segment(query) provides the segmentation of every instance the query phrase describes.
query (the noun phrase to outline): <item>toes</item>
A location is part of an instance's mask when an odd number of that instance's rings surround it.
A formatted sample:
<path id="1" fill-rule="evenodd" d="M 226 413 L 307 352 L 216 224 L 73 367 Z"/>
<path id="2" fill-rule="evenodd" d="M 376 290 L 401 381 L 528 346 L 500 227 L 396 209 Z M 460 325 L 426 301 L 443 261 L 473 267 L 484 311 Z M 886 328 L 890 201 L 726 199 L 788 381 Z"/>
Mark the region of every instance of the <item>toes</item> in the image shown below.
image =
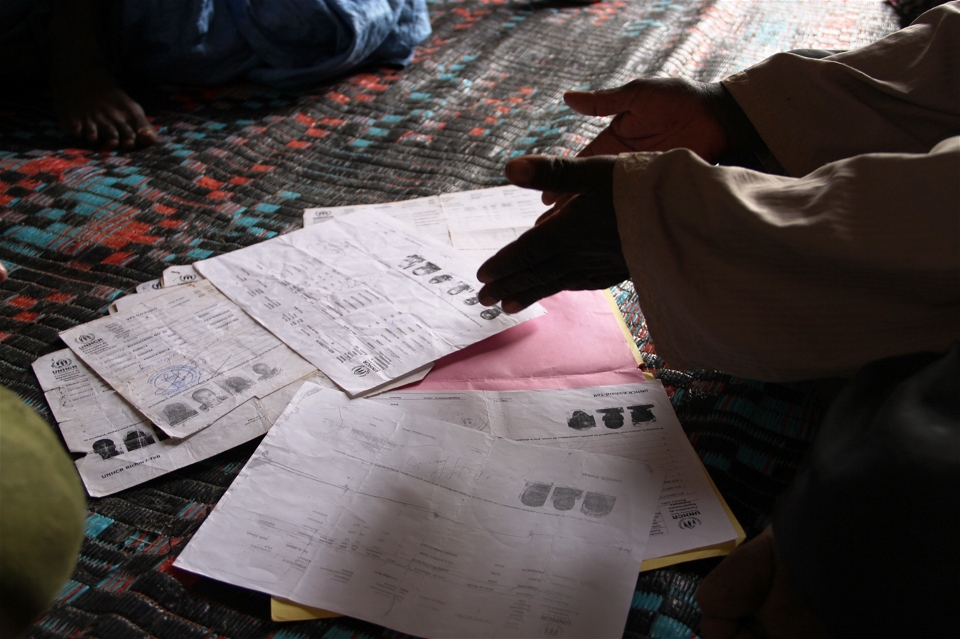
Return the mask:
<path id="1" fill-rule="evenodd" d="M 82 128 L 82 137 L 88 144 L 92 145 L 96 143 L 99 137 L 99 133 L 97 124 L 93 119 L 88 117 L 84 120 Z"/>
<path id="2" fill-rule="evenodd" d="M 116 149 L 119 145 L 119 134 L 114 124 L 109 122 L 101 122 L 99 127 L 100 133 L 100 141 L 103 146 L 108 149 Z"/>
<path id="3" fill-rule="evenodd" d="M 137 135 L 132 127 L 126 121 L 122 121 L 117 123 L 116 127 L 118 131 L 120 147 L 126 150 L 134 149 L 137 139 Z"/>
<path id="4" fill-rule="evenodd" d="M 126 107 L 129 114 L 127 121 L 136 133 L 135 136 L 137 145 L 142 146 L 148 146 L 157 142 L 158 138 L 158 134 L 147 118 L 141 106 L 136 102 L 129 98 Z"/>

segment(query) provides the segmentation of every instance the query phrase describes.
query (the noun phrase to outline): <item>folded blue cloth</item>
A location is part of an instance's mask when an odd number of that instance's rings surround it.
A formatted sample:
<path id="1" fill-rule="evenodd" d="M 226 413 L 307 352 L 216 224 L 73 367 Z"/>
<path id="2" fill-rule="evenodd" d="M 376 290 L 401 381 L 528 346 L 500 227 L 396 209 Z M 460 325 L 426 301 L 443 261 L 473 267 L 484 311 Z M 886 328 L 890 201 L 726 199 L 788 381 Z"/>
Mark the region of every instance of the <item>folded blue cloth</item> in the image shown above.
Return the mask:
<path id="1" fill-rule="evenodd" d="M 102 37 L 112 39 L 103 46 L 117 66 L 164 82 L 214 84 L 246 79 L 282 89 L 315 83 L 344 74 L 364 64 L 406 64 L 412 59 L 414 47 L 431 33 L 426 0 L 114 0 L 108 16 L 99 16 L 105 23 Z M 37 15 L 49 20 L 50 0 L 0 0 L 0 13 L 6 24 L 0 28 L 0 39 L 16 34 L 25 22 L 37 22 Z"/>
<path id="2" fill-rule="evenodd" d="M 156 78 L 172 82 L 214 84 L 243 78 L 281 88 L 317 83 L 369 63 L 406 64 L 412 57 L 414 47 L 431 33 L 425 0 L 194 0 L 185 2 L 169 0 L 127 0 L 122 6 L 123 58 Z"/>

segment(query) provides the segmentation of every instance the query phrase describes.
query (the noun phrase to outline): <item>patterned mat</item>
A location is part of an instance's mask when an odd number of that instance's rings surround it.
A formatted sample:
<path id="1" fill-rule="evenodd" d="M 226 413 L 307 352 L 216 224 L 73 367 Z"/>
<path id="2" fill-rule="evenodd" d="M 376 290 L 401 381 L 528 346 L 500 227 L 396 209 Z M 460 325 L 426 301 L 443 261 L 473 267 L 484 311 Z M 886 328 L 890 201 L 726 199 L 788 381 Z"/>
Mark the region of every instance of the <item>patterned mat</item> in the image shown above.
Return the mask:
<path id="1" fill-rule="evenodd" d="M 617 0 L 596 4 L 494 0 L 437 0 L 430 5 L 434 32 L 407 70 L 373 68 L 297 94 L 247 86 L 135 89 L 160 130 L 163 144 L 132 153 L 103 153 L 75 148 L 58 131 L 46 98 L 7 90 L 0 106 L 0 255 L 11 276 L 0 288 L 0 382 L 51 419 L 29 364 L 38 356 L 62 347 L 57 331 L 100 317 L 110 302 L 168 267 L 239 248 L 299 227 L 303 208 L 388 201 L 503 184 L 502 167 L 507 158 L 533 152 L 568 154 L 580 148 L 604 126 L 571 112 L 559 98 L 565 89 L 611 87 L 641 75 L 684 76 L 711 81 L 783 49 L 813 47 L 840 49 L 860 46 L 898 27 L 895 14 L 878 0 L 795 2 L 791 0 Z M 170 565 L 255 448 L 255 442 L 113 497 L 91 501 L 85 540 L 77 569 L 56 603 L 31 631 L 30 637 L 387 637 L 397 633 L 347 618 L 280 625 L 269 621 L 267 597 L 180 573 Z M 674 371 L 655 354 L 629 282 L 614 291 L 649 365 L 667 386 L 686 431 L 721 491 L 750 534 L 763 528 L 775 497 L 789 480 L 820 420 L 820 406 L 808 387 L 763 384 L 715 373 Z M 700 617 L 693 596 L 697 583 L 716 561 L 704 561 L 640 575 L 625 633 L 628 637 L 695 637 Z"/>

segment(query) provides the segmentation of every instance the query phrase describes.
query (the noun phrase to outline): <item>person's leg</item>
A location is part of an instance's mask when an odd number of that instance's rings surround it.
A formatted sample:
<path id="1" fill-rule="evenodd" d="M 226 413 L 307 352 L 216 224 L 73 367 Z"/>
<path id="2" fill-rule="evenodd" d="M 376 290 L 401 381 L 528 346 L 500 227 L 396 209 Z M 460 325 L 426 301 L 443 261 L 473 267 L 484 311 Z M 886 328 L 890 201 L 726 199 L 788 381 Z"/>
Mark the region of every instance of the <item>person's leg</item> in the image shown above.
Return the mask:
<path id="1" fill-rule="evenodd" d="M 865 366 L 833 402 L 799 472 L 776 506 L 773 526 L 729 555 L 701 584 L 697 596 L 703 611 L 701 634 L 707 639 L 747 639 L 755 637 L 816 637 L 825 632 L 834 637 L 871 636 L 951 636 L 956 626 L 954 608 L 960 596 L 960 556 L 954 539 L 960 520 L 957 490 L 960 482 L 960 342 L 945 354 L 919 354 L 893 358 Z"/>

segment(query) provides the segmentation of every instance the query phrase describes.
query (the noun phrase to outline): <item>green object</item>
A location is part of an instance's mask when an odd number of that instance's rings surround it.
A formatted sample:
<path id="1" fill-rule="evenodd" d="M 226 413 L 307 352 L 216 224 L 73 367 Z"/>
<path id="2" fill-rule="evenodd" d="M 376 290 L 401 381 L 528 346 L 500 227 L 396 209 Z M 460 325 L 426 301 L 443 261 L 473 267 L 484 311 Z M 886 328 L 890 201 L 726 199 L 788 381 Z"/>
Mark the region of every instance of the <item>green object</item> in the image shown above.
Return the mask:
<path id="1" fill-rule="evenodd" d="M 73 463 L 49 425 L 8 389 L 0 387 L 0 637 L 16 637 L 23 633 L 51 603 L 73 571 L 82 541 L 86 506 L 85 495 Z"/>

